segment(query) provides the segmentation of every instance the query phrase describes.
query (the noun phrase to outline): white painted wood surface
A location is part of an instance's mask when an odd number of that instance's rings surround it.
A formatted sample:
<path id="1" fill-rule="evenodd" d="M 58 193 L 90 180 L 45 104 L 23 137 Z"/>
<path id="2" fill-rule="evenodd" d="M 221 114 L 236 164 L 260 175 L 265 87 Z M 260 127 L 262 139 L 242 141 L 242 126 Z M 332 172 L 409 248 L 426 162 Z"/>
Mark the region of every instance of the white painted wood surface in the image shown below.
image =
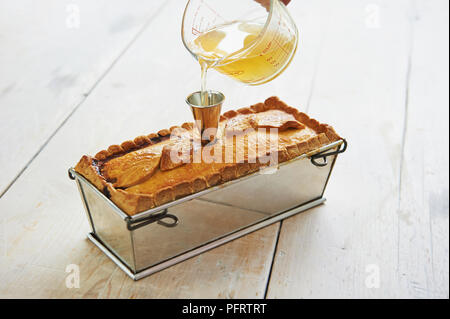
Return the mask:
<path id="1" fill-rule="evenodd" d="M 449 134 L 449 88 L 448 42 L 442 39 L 448 39 L 448 2 L 442 7 L 436 6 L 430 1 L 417 1 L 414 8 L 413 41 L 411 49 L 411 67 L 407 93 L 408 93 L 407 108 L 405 116 L 406 123 L 401 171 L 401 179 L 398 214 L 400 219 L 398 223 L 399 272 L 402 286 L 410 297 L 448 297 L 449 237 L 448 223 L 449 201 Z M 422 260 L 427 262 L 416 262 Z"/>
<path id="2" fill-rule="evenodd" d="M 366 298 L 377 297 L 448 297 L 448 89 L 444 89 L 448 80 L 448 42 L 442 41 L 444 26 L 448 21 L 448 10 L 444 10 L 448 3 L 435 1 L 390 1 L 378 2 L 358 1 L 335 1 L 323 50 L 330 53 L 321 56 L 310 108 L 313 117 L 329 120 L 350 141 L 350 148 L 337 164 L 327 192 L 329 204 L 283 222 L 268 295 L 275 298 L 290 297 L 362 297 Z M 367 18 L 366 13 L 379 12 L 379 23 Z M 436 249 L 440 254 L 432 257 Z M 433 230 L 430 218 L 436 226 Z M 430 201 L 430 193 L 435 197 Z"/>
<path id="3" fill-rule="evenodd" d="M 216 73 L 210 73 L 209 87 L 225 92 L 227 99 L 226 110 L 251 104 L 275 94 L 291 104 L 332 125 L 349 140 L 350 148 L 339 160 L 327 190 L 328 204 L 277 224 L 271 226 L 135 283 L 128 279 L 120 270 L 85 239 L 88 227 L 75 186 L 66 176 L 66 170 L 85 153 L 92 154 L 109 145 L 182 122 L 191 117 L 183 98 L 199 87 L 199 67 L 183 47 L 179 36 L 184 1 L 162 1 L 102 2 L 74 1 L 80 8 L 80 29 L 65 27 L 67 2 L 45 2 L 39 6 L 0 1 L 0 140 L 4 146 L 0 156 L 0 193 L 6 190 L 0 199 L 0 297 L 156 298 L 161 297 L 263 298 L 266 293 L 269 298 L 350 297 L 376 298 L 385 297 L 440 298 L 449 296 L 448 270 L 448 2 L 444 0 L 376 0 L 293 0 L 289 8 L 301 31 L 301 42 L 297 56 L 284 74 L 271 83 L 257 87 L 244 87 Z M 71 264 L 80 265 L 80 289 L 67 289 L 65 268 Z M 25 21 L 37 21 L 33 29 Z"/>
<path id="4" fill-rule="evenodd" d="M 1 0 L 0 8 L 0 143 L 9 151 L 0 153 L 0 165 L 2 169 L 2 177 L 0 181 L 0 195 L 4 192 L 58 128 L 87 97 L 113 65 L 123 54 L 139 33 L 157 13 L 159 9 L 167 1 L 159 0 L 133 0 L 133 6 L 125 1 L 87 0 L 67 1 L 47 0 L 41 1 L 25 0 L 13 1 Z"/>

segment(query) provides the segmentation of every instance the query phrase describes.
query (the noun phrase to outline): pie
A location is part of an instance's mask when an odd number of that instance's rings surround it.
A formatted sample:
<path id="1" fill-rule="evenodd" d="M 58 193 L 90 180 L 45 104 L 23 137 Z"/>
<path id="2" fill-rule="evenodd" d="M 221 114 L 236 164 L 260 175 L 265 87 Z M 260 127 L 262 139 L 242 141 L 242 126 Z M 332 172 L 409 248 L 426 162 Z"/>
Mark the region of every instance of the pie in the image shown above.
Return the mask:
<path id="1" fill-rule="evenodd" d="M 128 215 L 133 215 L 219 184 L 247 175 L 267 166 L 287 161 L 341 139 L 332 127 L 326 124 L 322 124 L 294 108 L 287 105 L 276 97 L 271 97 L 264 102 L 234 111 L 228 111 L 221 116 L 216 142 L 203 146 L 197 142 L 196 131 L 193 123 L 187 123 L 127 141 L 119 145 L 113 145 L 99 152 L 93 157 L 86 155 L 82 157 L 74 169 L 89 181 Z"/>

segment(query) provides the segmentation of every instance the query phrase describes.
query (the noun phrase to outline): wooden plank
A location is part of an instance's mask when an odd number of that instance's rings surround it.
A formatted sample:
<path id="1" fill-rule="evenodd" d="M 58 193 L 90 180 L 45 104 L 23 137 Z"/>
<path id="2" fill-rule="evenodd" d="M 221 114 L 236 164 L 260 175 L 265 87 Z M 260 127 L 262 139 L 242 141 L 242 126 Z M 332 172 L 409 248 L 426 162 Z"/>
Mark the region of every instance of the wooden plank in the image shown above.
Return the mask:
<path id="1" fill-rule="evenodd" d="M 59 126 L 81 102 L 85 100 L 95 86 L 149 20 L 166 1 L 133 1 L 133 5 L 120 1 L 94 1 L 82 0 L 74 2 L 70 1 L 4 1 L 0 3 L 0 143 L 5 151 L 0 153 L 0 165 L 2 169 L 0 180 L 0 196 Z"/>
<path id="2" fill-rule="evenodd" d="M 272 225 L 184 262 L 137 282 L 132 282 L 121 270 L 113 273 L 100 297 L 105 298 L 226 298 L 262 298 L 267 284 L 267 276 L 271 266 L 272 256 L 275 246 L 279 222 Z"/>
<path id="3" fill-rule="evenodd" d="M 416 12 L 414 24 L 414 38 L 411 57 L 411 67 L 408 91 L 408 107 L 406 116 L 407 122 L 405 129 L 404 148 L 401 175 L 401 185 L 399 202 L 398 245 L 399 272 L 402 288 L 406 290 L 408 296 L 419 298 L 449 298 L 449 191 L 449 142 L 448 129 L 449 125 L 448 60 L 449 49 L 448 38 L 448 18 L 449 5 L 448 1 L 422 1 L 416 1 Z"/>
<path id="4" fill-rule="evenodd" d="M 242 238 L 231 242 L 136 282 L 132 280 L 118 268 L 99 250 L 89 242 L 79 237 L 74 240 L 75 245 L 65 247 L 72 249 L 59 258 L 53 254 L 45 254 L 45 257 L 52 256 L 51 261 L 52 266 L 42 266 L 42 262 L 8 265 L 0 263 L 1 270 L 0 277 L 0 296 L 4 298 L 213 298 L 259 298 L 263 297 L 268 277 L 260 274 L 268 274 L 271 264 L 271 258 L 275 246 L 278 222 Z M 69 275 L 62 266 L 70 262 L 75 262 L 79 268 L 80 280 L 79 288 L 68 288 L 65 283 Z"/>
<path id="5" fill-rule="evenodd" d="M 398 269 L 397 251 L 398 235 L 397 229 L 400 168 L 406 97 L 406 88 L 411 42 L 412 7 L 410 1 L 375 1 L 347 0 L 326 2 L 333 12 L 325 40 L 311 103 L 311 115 L 333 125 L 349 142 L 349 149 L 338 161 L 327 189 L 328 204 L 283 222 L 268 293 L 268 298 L 351 297 L 365 298 L 378 297 L 409 297 L 408 292 L 401 287 Z M 428 261 L 409 259 L 423 267 Z"/>

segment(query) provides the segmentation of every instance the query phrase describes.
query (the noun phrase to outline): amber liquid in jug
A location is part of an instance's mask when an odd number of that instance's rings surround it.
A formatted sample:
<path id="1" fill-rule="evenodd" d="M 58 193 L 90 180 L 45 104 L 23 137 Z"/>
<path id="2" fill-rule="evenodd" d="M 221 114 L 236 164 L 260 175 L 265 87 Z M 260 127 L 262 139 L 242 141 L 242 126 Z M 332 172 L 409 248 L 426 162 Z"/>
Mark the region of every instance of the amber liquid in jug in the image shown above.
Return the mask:
<path id="1" fill-rule="evenodd" d="M 198 36 L 193 42 L 191 47 L 197 56 L 202 70 L 202 91 L 206 91 L 206 74 L 208 69 L 212 68 L 241 82 L 251 85 L 256 85 L 268 82 L 278 76 L 288 65 L 292 50 L 295 50 L 297 40 L 294 34 L 290 34 L 276 33 L 270 30 L 265 33 L 263 38 L 259 39 L 264 25 L 254 23 L 237 21 L 229 24 L 218 26 Z"/>

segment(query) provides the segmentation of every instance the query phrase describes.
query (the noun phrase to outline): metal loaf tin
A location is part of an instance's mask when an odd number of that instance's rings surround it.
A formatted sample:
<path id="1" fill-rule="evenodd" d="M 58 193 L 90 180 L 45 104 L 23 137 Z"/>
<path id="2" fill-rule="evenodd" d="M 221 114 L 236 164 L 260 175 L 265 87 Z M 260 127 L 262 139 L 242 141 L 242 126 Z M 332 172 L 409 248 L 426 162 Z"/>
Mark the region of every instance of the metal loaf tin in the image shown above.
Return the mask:
<path id="1" fill-rule="evenodd" d="M 69 169 L 69 176 L 76 181 L 87 215 L 91 228 L 88 238 L 133 279 L 137 280 L 215 247 L 283 219 L 325 202 L 323 195 L 338 154 L 346 150 L 347 144 L 346 140 L 341 140 L 278 165 L 200 192 L 132 216 L 128 216 L 91 183 L 73 169 Z"/>

